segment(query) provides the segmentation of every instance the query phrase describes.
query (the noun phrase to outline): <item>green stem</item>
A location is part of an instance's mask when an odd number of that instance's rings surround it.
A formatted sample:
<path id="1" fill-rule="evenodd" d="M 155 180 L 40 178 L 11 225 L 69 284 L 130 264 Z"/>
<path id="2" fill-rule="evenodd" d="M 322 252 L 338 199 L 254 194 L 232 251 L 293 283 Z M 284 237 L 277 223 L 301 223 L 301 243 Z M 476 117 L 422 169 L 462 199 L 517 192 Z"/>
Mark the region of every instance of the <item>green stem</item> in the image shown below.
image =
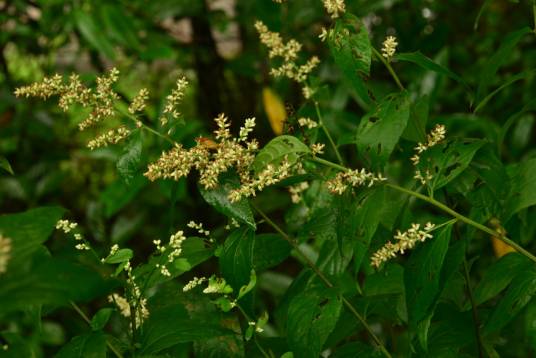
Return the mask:
<path id="1" fill-rule="evenodd" d="M 496 231 L 469 218 L 457 212 L 440 202 L 428 196 L 422 194 L 399 186 L 395 184 L 387 183 L 386 186 L 396 190 L 410 195 L 425 201 L 461 221 L 499 239 L 513 248 L 521 254 L 525 256 L 536 264 L 536 257 L 512 240 L 505 236 L 501 235 Z M 349 169 L 338 164 L 314 156 L 311 160 L 320 164 L 343 171 L 347 171 Z"/>
<path id="2" fill-rule="evenodd" d="M 267 224 L 268 224 L 285 239 L 302 258 L 307 264 L 328 288 L 335 287 L 331 282 L 317 266 L 302 252 L 297 243 L 274 222 L 260 209 L 256 205 L 252 204 L 253 208 L 261 215 Z M 374 333 L 372 329 L 361 315 L 346 298 L 342 296 L 343 303 L 364 327 L 384 355 L 390 358 L 391 356 L 379 338 Z"/>
<path id="3" fill-rule="evenodd" d="M 131 120 L 138 126 L 138 124 L 141 124 L 141 128 L 142 128 L 161 138 L 166 141 L 173 145 L 175 144 L 175 141 L 168 136 L 157 131 L 151 127 L 148 126 L 142 122 L 135 116 L 131 115 L 131 114 L 126 112 L 119 109 L 118 110 L 119 112 Z"/>
<path id="4" fill-rule="evenodd" d="M 72 301 L 70 301 L 71 306 L 73 307 L 76 312 L 80 315 L 87 324 L 91 326 L 91 321 L 80 308 L 77 304 Z M 107 339 L 106 344 L 111 351 L 119 358 L 123 358 L 122 354 L 115 348 L 111 342 Z"/>
<path id="5" fill-rule="evenodd" d="M 321 126 L 336 155 L 339 163 L 342 164 L 344 163 L 343 159 L 328 129 L 325 125 L 323 119 L 323 115 L 322 117 L 318 103 L 318 102 L 315 101 L 315 107 L 317 116 Z"/>
<path id="6" fill-rule="evenodd" d="M 269 358 L 270 358 L 270 355 L 267 353 L 266 352 L 257 340 L 256 337 L 256 333 L 253 334 L 253 339 L 257 347 L 263 355 L 264 357 Z M 249 322 L 253 322 L 254 320 L 249 317 L 249 316 L 243 308 L 237 303 L 236 302 L 236 306 L 242 314 L 246 319 L 249 326 Z"/>
<path id="7" fill-rule="evenodd" d="M 388 70 L 397 85 L 401 91 L 404 91 L 405 89 L 396 73 L 389 62 L 373 47 L 372 48 L 373 54 L 381 61 Z"/>

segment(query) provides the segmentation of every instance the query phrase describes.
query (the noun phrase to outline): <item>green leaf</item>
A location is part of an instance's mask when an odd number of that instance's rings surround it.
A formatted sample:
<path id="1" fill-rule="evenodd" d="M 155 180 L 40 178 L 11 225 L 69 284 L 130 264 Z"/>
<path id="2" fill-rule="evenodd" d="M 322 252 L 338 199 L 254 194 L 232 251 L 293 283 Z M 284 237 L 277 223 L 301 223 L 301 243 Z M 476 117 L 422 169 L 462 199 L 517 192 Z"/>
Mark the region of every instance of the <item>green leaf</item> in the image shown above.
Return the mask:
<path id="1" fill-rule="evenodd" d="M 518 42 L 526 35 L 532 32 L 531 28 L 526 27 L 508 34 L 495 54 L 486 62 L 481 71 L 479 77 L 480 81 L 478 87 L 476 97 L 476 102 L 480 102 L 480 100 L 484 95 L 496 74 L 498 70 L 506 61 L 511 55 Z"/>
<path id="2" fill-rule="evenodd" d="M 84 11 L 77 10 L 73 12 L 74 21 L 78 30 L 84 39 L 95 49 L 108 58 L 113 60 L 115 57 L 115 51 L 113 47 L 99 25 L 95 21 L 95 17 Z"/>
<path id="3" fill-rule="evenodd" d="M 355 17 L 347 14 L 344 19 L 336 22 L 335 27 L 330 33 L 328 40 L 328 44 L 332 55 L 336 64 L 343 74 L 344 80 L 348 81 L 356 91 L 360 98 L 367 103 L 371 102 L 368 90 L 366 84 L 370 71 L 372 52 L 368 31 L 361 21 Z"/>
<path id="4" fill-rule="evenodd" d="M 448 77 L 458 82 L 463 85 L 466 89 L 470 89 L 469 88 L 468 84 L 459 76 L 447 68 L 435 62 L 431 59 L 418 51 L 411 53 L 400 53 L 395 56 L 397 60 L 402 61 L 410 62 L 415 64 L 427 70 L 435 72 Z"/>
<path id="5" fill-rule="evenodd" d="M 233 231 L 225 241 L 219 260 L 220 268 L 223 276 L 237 293 L 243 285 L 247 285 L 250 280 L 250 273 L 254 266 L 253 261 L 255 241 L 254 232 L 248 228 L 243 227 Z"/>
<path id="6" fill-rule="evenodd" d="M 513 280 L 502 299 L 492 312 L 490 317 L 484 326 L 483 333 L 487 334 L 498 331 L 516 316 L 521 310 L 532 298 L 536 292 L 536 270 L 533 265 L 529 270 L 517 275 Z"/>
<path id="7" fill-rule="evenodd" d="M 474 110 L 474 113 L 476 113 L 486 105 L 494 96 L 505 88 L 518 81 L 522 79 L 529 78 L 533 77 L 536 72 L 535 70 L 528 70 L 530 71 L 525 71 L 516 75 L 511 77 L 499 87 L 489 94 L 483 99 L 479 103 Z"/>
<path id="8" fill-rule="evenodd" d="M 325 342 L 335 326 L 341 312 L 342 305 L 342 301 L 334 291 L 326 288 L 312 288 L 301 292 L 292 299 L 288 311 L 288 318 L 287 322 L 288 342 L 296 358 L 302 357 L 306 358 L 319 356 Z"/>
<path id="9" fill-rule="evenodd" d="M 437 145 L 429 149 L 421 154 L 420 161 L 417 167 L 423 174 L 428 170 L 433 176 L 432 181 L 428 183 L 434 191 L 446 185 L 458 176 L 468 167 L 477 151 L 486 143 L 481 140 L 463 140 Z"/>
<path id="10" fill-rule="evenodd" d="M 296 137 L 288 135 L 282 135 L 273 139 L 260 150 L 253 163 L 253 170 L 258 174 L 270 164 L 276 167 L 284 160 L 285 156 L 290 163 L 294 163 L 298 158 L 298 154 L 310 153 L 309 147 L 303 143 Z"/>
<path id="11" fill-rule="evenodd" d="M 104 263 L 110 264 L 114 264 L 121 263 L 128 261 L 133 257 L 133 251 L 130 249 L 126 248 L 124 249 L 120 249 L 112 255 L 109 255 L 109 256 L 105 258 Z"/>
<path id="12" fill-rule="evenodd" d="M 523 256 L 517 253 L 511 253 L 502 257 L 495 263 L 487 268 L 481 280 L 475 288 L 474 291 L 474 298 L 477 304 L 481 304 L 491 299 L 500 293 L 510 284 L 514 277 L 522 275 L 529 270 L 533 264 Z"/>
<path id="13" fill-rule="evenodd" d="M 410 102 L 406 91 L 398 94 L 388 96 L 371 112 L 361 119 L 356 135 L 356 142 L 359 153 L 361 157 L 367 160 L 367 162 L 376 167 L 381 167 L 386 163 L 405 129 L 408 121 L 410 110 Z"/>
<path id="14" fill-rule="evenodd" d="M 410 257 L 405 267 L 404 275 L 404 279 L 406 291 L 406 302 L 408 313 L 408 322 L 411 328 L 415 329 L 419 323 L 427 317 L 431 309 L 435 304 L 440 293 L 440 281 L 442 269 L 449 246 L 451 235 L 452 225 L 448 225 L 438 231 L 434 232 L 434 238 L 428 239 L 427 242 L 417 245 Z"/>
<path id="15" fill-rule="evenodd" d="M 254 270 L 251 270 L 250 279 L 249 283 L 245 286 L 242 286 L 239 291 L 239 293 L 236 299 L 238 300 L 254 289 L 256 285 L 257 281 L 257 279 L 256 274 Z"/>
<path id="16" fill-rule="evenodd" d="M 207 322 L 191 318 L 188 312 L 182 304 L 175 303 L 159 306 L 152 310 L 148 320 L 144 322 L 141 340 L 141 349 L 140 354 L 148 355 L 157 353 L 176 344 L 225 336 L 235 334 L 230 330 L 226 329 L 211 322 Z"/>
<path id="17" fill-rule="evenodd" d="M 108 186 L 106 188 L 100 195 L 100 200 L 104 207 L 104 211 L 106 218 L 110 218 L 131 202 L 142 189 L 148 184 L 148 180 L 143 176 L 135 176 L 128 186 L 124 181 L 119 179 Z"/>
<path id="18" fill-rule="evenodd" d="M 521 210 L 536 204 L 536 182 L 534 179 L 536 176 L 536 157 L 508 167 L 507 172 L 510 178 L 511 190 L 506 205 L 506 211 L 509 215 L 507 218 Z"/>
<path id="19" fill-rule="evenodd" d="M 4 169 L 6 171 L 12 175 L 14 175 L 13 169 L 8 161 L 5 157 L 0 155 L 0 168 Z"/>
<path id="20" fill-rule="evenodd" d="M 104 4 L 100 6 L 100 15 L 110 35 L 110 37 L 122 45 L 131 49 L 137 49 L 141 46 L 136 34 L 136 29 L 133 23 L 133 19 L 129 16 L 128 12 L 123 11 L 121 7 L 110 4 Z"/>
<path id="21" fill-rule="evenodd" d="M 92 318 L 91 323 L 91 327 L 93 331 L 97 331 L 101 330 L 105 327 L 109 320 L 112 313 L 113 313 L 114 309 L 110 308 L 101 308 Z"/>
<path id="22" fill-rule="evenodd" d="M 55 357 L 58 358 L 106 358 L 106 336 L 101 332 L 94 332 L 92 333 L 86 334 L 75 337 L 61 349 Z"/>
<path id="23" fill-rule="evenodd" d="M 11 258 L 8 264 L 8 270 L 24 262 L 45 242 L 55 229 L 56 222 L 63 216 L 65 209 L 58 207 L 43 207 L 34 209 L 21 213 L 0 216 L 0 233 L 4 236 L 10 238 L 12 242 Z"/>
<path id="24" fill-rule="evenodd" d="M 221 213 L 229 217 L 236 219 L 238 222 L 246 224 L 253 229 L 257 228 L 255 222 L 248 200 L 244 198 L 233 204 L 228 197 L 230 192 L 240 186 L 240 180 L 236 174 L 227 172 L 219 176 L 219 184 L 215 189 L 207 190 L 200 185 L 198 188 L 205 201 Z"/>
<path id="25" fill-rule="evenodd" d="M 255 236 L 255 242 L 253 255 L 254 255 L 253 263 L 254 261 L 255 270 L 260 271 L 276 266 L 285 260 L 291 253 L 291 245 L 278 234 L 260 234 Z"/>
<path id="26" fill-rule="evenodd" d="M 131 134 L 130 139 L 127 145 L 123 148 L 123 154 L 119 158 L 116 165 L 119 173 L 127 185 L 131 183 L 138 171 L 140 166 L 142 151 L 143 143 L 141 135 L 139 131 L 136 133 Z"/>
<path id="27" fill-rule="evenodd" d="M 407 125 L 405 130 L 402 135 L 403 138 L 411 141 L 418 142 L 425 142 L 427 134 L 426 133 L 426 125 L 428 121 L 429 113 L 429 96 L 425 96 L 418 98 L 415 102 L 411 104 L 410 111 L 410 118 Z"/>

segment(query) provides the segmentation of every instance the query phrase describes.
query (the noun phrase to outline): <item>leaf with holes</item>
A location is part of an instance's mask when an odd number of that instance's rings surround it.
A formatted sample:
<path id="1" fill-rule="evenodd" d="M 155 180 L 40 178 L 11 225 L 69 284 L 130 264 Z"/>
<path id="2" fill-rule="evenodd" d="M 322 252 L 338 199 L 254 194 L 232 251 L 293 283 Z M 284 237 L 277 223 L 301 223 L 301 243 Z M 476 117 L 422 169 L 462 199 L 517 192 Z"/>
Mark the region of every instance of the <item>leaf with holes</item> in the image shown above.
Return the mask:
<path id="1" fill-rule="evenodd" d="M 377 168 L 381 167 L 386 163 L 404 131 L 408 121 L 410 110 L 410 101 L 407 93 L 403 92 L 398 94 L 388 96 L 371 112 L 362 118 L 356 134 L 356 142 L 359 154 L 364 159 L 372 166 Z"/>
<path id="2" fill-rule="evenodd" d="M 253 163 L 254 171 L 258 174 L 269 165 L 278 166 L 287 156 L 287 160 L 291 163 L 296 162 L 299 154 L 310 153 L 310 149 L 296 137 L 288 135 L 281 135 L 270 141 L 257 155 Z"/>

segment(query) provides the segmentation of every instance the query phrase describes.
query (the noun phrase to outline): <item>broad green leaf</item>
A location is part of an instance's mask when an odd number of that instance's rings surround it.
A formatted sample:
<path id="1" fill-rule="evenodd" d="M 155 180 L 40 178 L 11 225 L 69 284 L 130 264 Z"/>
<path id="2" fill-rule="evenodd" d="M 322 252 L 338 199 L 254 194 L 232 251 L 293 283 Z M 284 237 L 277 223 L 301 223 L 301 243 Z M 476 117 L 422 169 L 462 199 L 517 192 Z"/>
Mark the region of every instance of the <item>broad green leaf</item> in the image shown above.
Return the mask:
<path id="1" fill-rule="evenodd" d="M 83 38 L 95 49 L 108 58 L 113 60 L 115 57 L 115 51 L 113 47 L 99 25 L 95 21 L 93 14 L 78 10 L 73 12 L 75 24 Z"/>
<path id="2" fill-rule="evenodd" d="M 136 133 L 131 134 L 130 139 L 127 145 L 123 148 L 123 154 L 119 158 L 116 164 L 119 173 L 127 185 L 131 183 L 138 171 L 139 170 L 142 152 L 142 148 L 143 144 L 142 137 L 139 131 Z"/>
<path id="3" fill-rule="evenodd" d="M 507 170 L 511 185 L 511 191 L 506 204 L 506 211 L 509 215 L 507 218 L 521 210 L 536 204 L 536 181 L 533 179 L 536 178 L 536 158 L 533 158 L 508 167 Z"/>
<path id="4" fill-rule="evenodd" d="M 410 102 L 407 93 L 404 92 L 394 95 L 387 96 L 376 108 L 361 119 L 356 135 L 356 142 L 359 154 L 363 158 L 372 166 L 378 168 L 382 166 L 386 163 L 405 129 L 409 118 L 410 108 Z"/>
<path id="5" fill-rule="evenodd" d="M 504 123 L 501 129 L 497 140 L 497 144 L 498 152 L 501 153 L 505 137 L 507 133 L 511 127 L 518 119 L 522 118 L 525 113 L 536 110 L 536 99 L 532 99 L 523 106 L 521 110 L 511 115 Z"/>
<path id="6" fill-rule="evenodd" d="M 531 268 L 522 273 L 517 275 L 512 281 L 504 296 L 500 301 L 491 314 L 488 320 L 484 326 L 483 333 L 487 334 L 498 331 L 517 315 L 534 296 L 536 292 L 536 270 L 532 264 Z"/>
<path id="7" fill-rule="evenodd" d="M 100 200 L 104 207 L 105 217 L 110 218 L 131 202 L 142 189 L 148 184 L 148 180 L 142 176 L 135 176 L 128 186 L 123 180 L 118 179 L 107 187 L 100 195 Z"/>
<path id="8" fill-rule="evenodd" d="M 511 33 L 506 36 L 497 52 L 486 62 L 479 75 L 480 80 L 476 95 L 476 102 L 480 102 L 481 98 L 485 95 L 489 86 L 492 82 L 498 70 L 506 61 L 510 57 L 518 42 L 526 35 L 532 32 L 531 28 L 526 27 Z"/>
<path id="9" fill-rule="evenodd" d="M 411 53 L 400 53 L 395 56 L 397 60 L 402 61 L 410 62 L 415 64 L 427 70 L 435 72 L 446 76 L 458 82 L 463 85 L 467 90 L 469 87 L 465 81 L 459 76 L 447 68 L 435 62 L 431 59 L 418 51 Z"/>
<path id="10" fill-rule="evenodd" d="M 255 239 L 254 232 L 248 228 L 244 227 L 233 231 L 225 241 L 219 260 L 220 267 L 222 274 L 225 279 L 233 288 L 237 293 L 243 285 L 247 285 L 250 280 L 250 273 L 254 266 L 253 260 L 254 254 Z"/>
<path id="11" fill-rule="evenodd" d="M 114 310 L 113 308 L 102 308 L 92 317 L 91 322 L 91 327 L 94 331 L 98 331 L 103 329 L 109 321 L 110 317 Z"/>
<path id="12" fill-rule="evenodd" d="M 407 126 L 402 135 L 403 138 L 412 141 L 425 143 L 427 135 L 426 130 L 426 125 L 428 121 L 429 111 L 429 96 L 422 96 L 412 103 L 410 109 L 410 117 L 408 121 Z"/>
<path id="13" fill-rule="evenodd" d="M 421 154 L 420 161 L 417 166 L 423 174 L 428 170 L 434 177 L 428 184 L 434 191 L 446 185 L 462 173 L 468 167 L 477 151 L 486 143 L 481 140 L 466 140 L 464 141 L 458 141 L 437 145 L 429 149 Z"/>
<path id="14" fill-rule="evenodd" d="M 59 207 L 44 207 L 33 209 L 20 213 L 0 216 L 0 234 L 12 240 L 11 258 L 8 264 L 8 270 L 12 267 L 17 267 L 20 263 L 24 263 L 29 258 L 31 254 L 38 250 L 42 243 L 45 242 L 55 229 L 56 222 L 63 217 L 65 210 Z"/>
<path id="15" fill-rule="evenodd" d="M 511 282 L 516 277 L 522 275 L 529 270 L 533 264 L 522 255 L 515 253 L 511 253 L 502 257 L 495 263 L 487 268 L 481 280 L 475 288 L 474 291 L 474 298 L 477 304 L 481 304 L 491 299 L 503 291 Z"/>
<path id="16" fill-rule="evenodd" d="M 342 302 L 334 290 L 319 287 L 317 288 L 311 288 L 301 292 L 292 299 L 288 311 L 287 331 L 289 345 L 296 358 L 301 358 L 318 357 L 326 340 L 334 328 L 341 312 Z"/>
<path id="17" fill-rule="evenodd" d="M 497 94 L 505 88 L 522 79 L 528 78 L 532 78 L 536 72 L 536 71 L 532 70 L 528 70 L 530 71 L 525 71 L 509 78 L 500 86 L 480 101 L 474 110 L 474 113 L 476 113 L 481 109 Z"/>
<path id="18" fill-rule="evenodd" d="M 284 160 L 285 156 L 290 163 L 294 163 L 298 158 L 298 154 L 310 153 L 310 149 L 296 137 L 288 135 L 282 135 L 273 139 L 260 150 L 253 163 L 253 169 L 257 174 L 266 168 L 269 164 L 274 166 L 278 165 Z"/>
<path id="19" fill-rule="evenodd" d="M 192 319 L 189 313 L 181 303 L 170 304 L 162 305 L 152 309 L 148 320 L 144 322 L 141 340 L 141 349 L 140 354 L 144 355 L 155 354 L 176 344 L 225 336 L 235 334 L 230 330 L 226 329 L 212 322 L 207 322 L 197 319 Z"/>
<path id="20" fill-rule="evenodd" d="M 12 175 L 14 175 L 13 169 L 8 161 L 5 157 L 0 155 L 0 168 L 3 169 Z"/>
<path id="21" fill-rule="evenodd" d="M 437 231 L 434 232 L 434 237 L 423 243 L 419 243 L 412 253 L 405 267 L 404 276 L 409 325 L 414 328 L 429 314 L 429 310 L 435 303 L 440 293 L 440 280 L 445 257 L 447 253 L 451 236 L 452 225 L 449 225 Z"/>
<path id="22" fill-rule="evenodd" d="M 347 14 L 343 19 L 336 22 L 335 27 L 330 33 L 328 40 L 328 44 L 332 55 L 336 64 L 343 74 L 343 78 L 351 84 L 361 99 L 367 103 L 371 102 L 368 90 L 366 84 L 370 71 L 372 52 L 368 31 L 359 19 L 351 15 Z"/>
<path id="23" fill-rule="evenodd" d="M 253 229 L 257 228 L 255 222 L 248 200 L 244 198 L 233 204 L 228 197 L 230 192 L 240 186 L 240 182 L 236 174 L 230 173 L 225 173 L 219 176 L 219 184 L 215 189 L 207 190 L 200 185 L 199 190 L 205 201 L 215 208 L 219 212 L 229 217 L 236 219 L 238 222 L 246 224 Z"/>
<path id="24" fill-rule="evenodd" d="M 123 46 L 132 49 L 138 49 L 140 45 L 137 37 L 136 30 L 133 23 L 133 19 L 129 15 L 129 13 L 124 11 L 118 6 L 114 4 L 104 4 L 100 6 L 100 16 L 102 19 L 111 38 L 112 38 Z"/>
<path id="25" fill-rule="evenodd" d="M 277 234 L 261 234 L 255 236 L 255 242 L 253 255 L 254 255 L 253 263 L 254 261 L 255 270 L 260 271 L 276 266 L 285 260 L 290 255 L 291 249 L 290 244 Z"/>
<path id="26" fill-rule="evenodd" d="M 129 260 L 133 257 L 133 251 L 130 249 L 126 248 L 124 249 L 120 249 L 112 255 L 109 256 L 105 258 L 104 262 L 108 264 L 115 264 L 125 262 Z"/>
<path id="27" fill-rule="evenodd" d="M 256 274 L 254 270 L 251 270 L 250 279 L 249 283 L 246 285 L 241 287 L 239 291 L 239 293 L 236 299 L 238 300 L 254 289 L 257 283 L 257 278 Z"/>
<path id="28" fill-rule="evenodd" d="M 344 358 L 351 357 L 374 358 L 379 358 L 384 357 L 384 354 L 378 349 L 370 345 L 365 344 L 360 342 L 351 342 L 336 348 L 336 349 L 332 355 L 330 355 L 330 358 Z"/>
<path id="29" fill-rule="evenodd" d="M 106 338 L 103 332 L 95 332 L 86 334 L 75 337 L 61 349 L 55 357 L 58 358 L 106 358 L 107 356 Z"/>

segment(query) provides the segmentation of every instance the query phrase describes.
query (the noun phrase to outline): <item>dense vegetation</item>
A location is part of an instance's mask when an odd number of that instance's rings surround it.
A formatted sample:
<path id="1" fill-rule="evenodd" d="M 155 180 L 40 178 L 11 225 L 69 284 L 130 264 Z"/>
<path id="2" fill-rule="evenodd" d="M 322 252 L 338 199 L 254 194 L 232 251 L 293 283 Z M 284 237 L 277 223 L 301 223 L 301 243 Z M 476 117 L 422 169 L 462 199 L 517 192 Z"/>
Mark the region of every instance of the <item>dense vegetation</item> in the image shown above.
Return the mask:
<path id="1" fill-rule="evenodd" d="M 327 0 L 286 0 L 38 1 L 0 0 L 0 356 L 14 357 L 531 357 L 536 353 L 536 131 L 534 116 L 536 108 L 536 5 L 535 1 Z"/>

